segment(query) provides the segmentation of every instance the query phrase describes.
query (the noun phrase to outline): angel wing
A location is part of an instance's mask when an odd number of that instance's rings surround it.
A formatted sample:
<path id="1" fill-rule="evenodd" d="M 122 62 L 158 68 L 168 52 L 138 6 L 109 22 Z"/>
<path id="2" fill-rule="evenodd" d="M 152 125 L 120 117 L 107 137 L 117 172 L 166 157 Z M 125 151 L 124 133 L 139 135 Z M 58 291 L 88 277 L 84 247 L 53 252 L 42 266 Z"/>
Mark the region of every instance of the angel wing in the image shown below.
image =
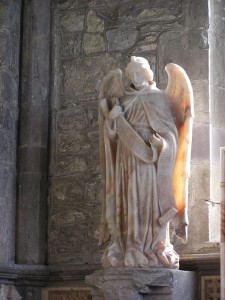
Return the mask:
<path id="1" fill-rule="evenodd" d="M 116 142 L 116 133 L 113 129 L 114 124 L 113 117 L 113 108 L 116 104 L 117 108 L 120 103 L 119 99 L 123 96 L 124 92 L 123 82 L 122 79 L 123 75 L 121 69 L 114 69 L 107 74 L 103 79 L 100 86 L 99 97 L 99 134 L 100 132 L 99 141 L 100 158 L 102 181 L 102 209 L 100 231 L 99 245 L 101 245 L 109 239 L 114 228 L 115 210 L 115 173 L 114 175 L 115 168 Z"/>
<path id="2" fill-rule="evenodd" d="M 194 112 L 193 90 L 189 79 L 185 71 L 178 65 L 170 63 L 165 68 L 168 75 L 168 83 L 165 94 L 170 103 L 170 106 L 173 118 L 178 131 L 178 147 L 173 176 L 173 185 L 175 201 L 178 211 L 178 216 L 173 221 L 176 235 L 185 243 L 187 242 L 187 231 L 188 219 L 187 215 L 188 197 L 188 184 L 190 173 L 191 146 L 192 140 L 192 132 Z"/>

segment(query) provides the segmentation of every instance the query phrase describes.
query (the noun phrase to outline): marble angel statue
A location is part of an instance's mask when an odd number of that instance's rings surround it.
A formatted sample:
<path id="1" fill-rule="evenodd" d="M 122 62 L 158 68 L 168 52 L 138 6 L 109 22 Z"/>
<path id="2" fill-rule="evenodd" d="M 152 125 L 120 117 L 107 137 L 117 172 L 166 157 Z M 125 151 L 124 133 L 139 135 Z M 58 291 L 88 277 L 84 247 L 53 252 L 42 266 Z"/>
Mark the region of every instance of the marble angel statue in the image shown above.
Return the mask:
<path id="1" fill-rule="evenodd" d="M 102 258 L 102 267 L 119 267 L 152 268 L 156 267 L 179 268 L 179 256 L 174 250 L 169 238 L 169 223 L 172 223 L 176 235 L 185 243 L 187 242 L 187 233 L 188 219 L 187 215 L 188 187 L 192 133 L 193 112 L 193 94 L 190 81 L 184 70 L 180 66 L 170 63 L 165 68 L 168 74 L 168 84 L 165 91 L 159 90 L 153 80 L 153 73 L 147 60 L 141 57 L 132 56 L 125 71 L 126 80 L 130 83 L 125 87 L 121 69 L 114 69 L 106 75 L 101 83 L 99 97 L 100 152 L 103 188 L 103 194 L 102 213 L 99 245 L 109 242 Z"/>

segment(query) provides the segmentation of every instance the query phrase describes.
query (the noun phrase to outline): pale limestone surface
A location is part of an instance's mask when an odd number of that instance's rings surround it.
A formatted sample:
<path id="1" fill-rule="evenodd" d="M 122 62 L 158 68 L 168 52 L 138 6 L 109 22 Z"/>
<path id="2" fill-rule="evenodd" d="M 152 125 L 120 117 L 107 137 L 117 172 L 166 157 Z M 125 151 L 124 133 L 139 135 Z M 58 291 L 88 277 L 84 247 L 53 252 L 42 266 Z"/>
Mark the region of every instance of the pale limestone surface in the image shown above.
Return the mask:
<path id="1" fill-rule="evenodd" d="M 188 180 L 189 174 L 193 111 L 194 107 L 191 84 L 184 70 L 176 64 L 169 64 L 165 67 L 169 77 L 167 88 L 164 93 L 158 89 L 153 80 L 153 73 L 146 59 L 133 56 L 125 71 L 126 81 L 120 69 L 115 69 L 106 75 L 101 84 L 99 97 L 100 149 L 103 187 L 103 198 L 100 241 L 100 245 L 109 240 L 110 241 L 102 257 L 102 267 L 139 267 L 143 268 L 156 267 L 179 268 L 179 257 L 170 242 L 169 231 L 169 222 L 172 221 L 177 236 L 185 243 L 187 242 L 187 224 Z"/>

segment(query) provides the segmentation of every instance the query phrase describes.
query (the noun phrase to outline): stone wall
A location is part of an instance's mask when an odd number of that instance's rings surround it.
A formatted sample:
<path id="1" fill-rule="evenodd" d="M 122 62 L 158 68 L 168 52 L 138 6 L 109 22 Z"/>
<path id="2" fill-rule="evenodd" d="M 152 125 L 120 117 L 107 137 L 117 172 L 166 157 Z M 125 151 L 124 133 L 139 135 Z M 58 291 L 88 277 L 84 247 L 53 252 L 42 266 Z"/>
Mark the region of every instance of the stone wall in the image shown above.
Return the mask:
<path id="1" fill-rule="evenodd" d="M 182 1 L 178 0 L 164 1 L 141 1 L 119 0 L 109 1 L 97 0 L 85 1 L 57 0 L 52 7 L 52 67 L 51 116 L 51 151 L 49 205 L 49 235 L 48 258 L 50 264 L 59 263 L 74 263 L 78 264 L 93 263 L 98 263 L 101 253 L 97 247 L 101 205 L 100 194 L 101 190 L 98 145 L 98 110 L 97 95 L 100 81 L 107 72 L 113 68 L 118 67 L 124 69 L 131 55 L 143 56 L 147 58 L 155 72 L 155 76 L 158 86 L 164 88 L 167 80 L 164 68 L 167 63 L 172 62 L 177 63 L 184 67 L 190 77 L 194 89 L 196 118 L 194 127 L 192 161 L 192 175 L 190 185 L 190 237 L 188 246 L 184 248 L 178 242 L 176 246 L 181 253 L 204 252 L 204 246 L 208 239 L 209 168 L 209 119 L 208 96 L 208 42 L 207 38 L 208 18 L 208 9 L 206 1 Z"/>
<path id="2" fill-rule="evenodd" d="M 16 189 L 16 153 L 17 139 L 18 101 L 18 93 L 19 59 L 20 33 L 20 1 L 14 0 L 7 1 L 1 1 L 0 6 L 0 141 L 1 139 L 0 146 L 0 263 L 10 263 L 14 261 L 15 253 L 15 225 Z"/>

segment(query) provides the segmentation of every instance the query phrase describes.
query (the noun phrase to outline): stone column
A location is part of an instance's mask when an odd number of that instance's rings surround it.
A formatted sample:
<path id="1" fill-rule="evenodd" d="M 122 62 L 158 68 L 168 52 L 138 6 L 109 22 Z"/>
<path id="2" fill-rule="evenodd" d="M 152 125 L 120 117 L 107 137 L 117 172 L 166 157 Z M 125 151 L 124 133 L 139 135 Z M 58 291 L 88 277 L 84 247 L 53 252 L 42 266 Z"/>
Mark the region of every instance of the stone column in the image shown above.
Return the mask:
<path id="1" fill-rule="evenodd" d="M 220 241 L 220 255 L 221 253 L 220 260 L 220 265 L 221 263 L 220 271 L 221 279 L 220 277 L 221 300 L 225 300 L 225 266 L 224 268 L 225 262 L 225 147 L 221 147 L 220 150 L 220 199 L 221 209 L 220 213 L 221 215 L 221 220 Z"/>
<path id="2" fill-rule="evenodd" d="M 209 32 L 209 60 L 210 64 L 209 75 L 210 120 L 211 124 L 210 133 L 210 149 L 211 151 L 210 156 L 211 160 L 210 171 L 210 196 L 211 200 L 214 204 L 210 207 L 209 221 L 210 225 L 210 242 L 215 239 L 219 240 L 219 224 L 218 220 L 219 212 L 219 184 L 218 186 L 219 178 L 219 147 L 224 146 L 225 138 L 225 116 L 224 118 L 225 107 L 225 49 L 225 0 L 218 1 L 210 0 L 209 3 L 210 25 Z"/>
<path id="3" fill-rule="evenodd" d="M 46 242 L 46 215 L 47 193 L 48 140 L 49 100 L 49 68 L 50 34 L 50 1 L 46 0 L 34 1 L 36 0 L 25 0 L 23 7 L 23 27 L 21 65 L 21 92 L 20 115 L 20 127 L 18 157 L 18 185 L 17 246 L 17 263 L 24 264 L 41 264 L 45 263 Z"/>
<path id="4" fill-rule="evenodd" d="M 19 64 L 20 30 L 20 16 L 21 4 L 19 0 L 11 0 L 7 1 L 0 1 L 0 142 L 0 226 L 0 264 L 7 264 L 15 261 L 15 225 L 16 171 L 16 156 L 18 108 Z"/>

